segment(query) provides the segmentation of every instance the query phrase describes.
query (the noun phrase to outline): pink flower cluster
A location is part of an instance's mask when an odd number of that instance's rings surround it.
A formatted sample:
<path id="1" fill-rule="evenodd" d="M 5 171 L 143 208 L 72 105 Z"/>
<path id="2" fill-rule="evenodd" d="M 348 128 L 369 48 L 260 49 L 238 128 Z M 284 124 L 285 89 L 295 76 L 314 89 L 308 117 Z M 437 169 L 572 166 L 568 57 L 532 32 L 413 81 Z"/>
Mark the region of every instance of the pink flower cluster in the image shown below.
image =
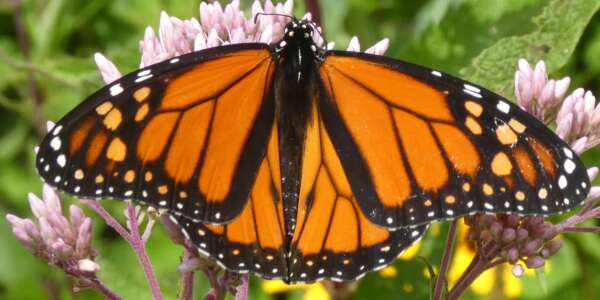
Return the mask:
<path id="1" fill-rule="evenodd" d="M 94 273 L 99 270 L 99 266 L 93 261 L 97 253 L 91 248 L 91 234 L 92 226 L 91 219 L 85 216 L 82 210 L 77 206 L 69 205 L 69 219 L 63 213 L 60 198 L 50 186 L 44 184 L 42 200 L 33 194 L 29 194 L 29 203 L 35 219 L 23 218 L 10 214 L 5 217 L 10 224 L 14 235 L 31 253 L 52 264 L 60 267 L 69 272 L 87 272 Z"/>
<path id="2" fill-rule="evenodd" d="M 283 15 L 292 16 L 293 0 L 288 0 L 284 3 L 273 4 L 270 0 L 265 1 L 264 6 L 257 0 L 253 4 L 251 10 L 251 17 L 246 18 L 244 13 L 240 8 L 239 0 L 234 0 L 223 8 L 218 1 L 209 4 L 202 2 L 200 6 L 200 20 L 193 18 L 185 20 L 170 16 L 166 12 L 162 12 L 157 35 L 151 27 L 146 28 L 144 38 L 140 42 L 141 61 L 140 67 L 148 66 L 174 57 L 208 48 L 231 44 L 255 42 L 268 43 L 275 43 L 283 37 L 283 28 L 291 20 Z M 107 84 L 118 79 L 122 76 L 115 65 L 102 54 L 97 53 L 94 58 L 104 80 Z M 389 39 L 384 39 L 364 51 L 368 53 L 382 55 L 389 48 Z M 347 49 L 349 51 L 360 51 L 359 39 L 353 36 Z M 322 46 L 324 41 L 321 35 L 317 33 L 313 37 L 317 45 Z M 329 43 L 326 48 L 331 49 L 336 45 Z M 302 18 L 311 19 L 311 15 L 308 13 Z M 260 15 L 260 14 L 280 14 L 282 15 Z"/>
<path id="3" fill-rule="evenodd" d="M 575 151 L 580 154 L 600 144 L 600 105 L 596 104 L 596 99 L 591 91 L 586 91 L 582 88 L 575 89 L 570 95 L 565 96 L 570 84 L 569 76 L 559 80 L 549 79 L 544 61 L 539 61 L 533 69 L 526 60 L 520 59 L 518 63 L 518 70 L 515 75 L 515 92 L 518 103 L 521 107 L 541 120 L 548 124 L 556 121 L 556 133 L 564 140 L 568 142 Z"/>

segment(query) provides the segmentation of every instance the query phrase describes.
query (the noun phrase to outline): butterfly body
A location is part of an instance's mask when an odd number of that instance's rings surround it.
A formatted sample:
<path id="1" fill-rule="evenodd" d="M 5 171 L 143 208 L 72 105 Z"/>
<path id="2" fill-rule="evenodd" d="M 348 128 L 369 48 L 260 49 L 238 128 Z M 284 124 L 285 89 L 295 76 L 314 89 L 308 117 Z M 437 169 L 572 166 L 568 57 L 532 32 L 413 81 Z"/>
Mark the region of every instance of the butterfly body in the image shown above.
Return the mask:
<path id="1" fill-rule="evenodd" d="M 184 55 L 134 72 L 98 91 L 58 122 L 41 144 L 36 163 L 41 177 L 54 186 L 79 197 L 132 199 L 167 211 L 201 252 L 228 269 L 237 272 L 253 272 L 265 278 L 281 278 L 287 282 L 308 282 L 320 279 L 352 280 L 390 263 L 407 247 L 419 239 L 430 222 L 481 212 L 489 213 L 550 214 L 568 210 L 583 202 L 590 186 L 584 166 L 571 149 L 546 126 L 505 99 L 482 88 L 440 72 L 382 56 L 318 48 L 313 41 L 313 23 L 293 19 L 287 26 L 282 39 L 271 45 L 256 43 L 222 46 Z"/>
<path id="2" fill-rule="evenodd" d="M 295 228 L 298 200 L 300 189 L 302 157 L 306 132 L 310 116 L 312 103 L 317 99 L 316 88 L 318 79 L 315 75 L 318 68 L 317 48 L 312 39 L 312 28 L 307 24 L 296 21 L 288 24 L 284 31 L 284 38 L 278 45 L 274 55 L 278 67 L 276 71 L 273 90 L 276 104 L 276 118 L 279 125 L 278 130 L 282 179 L 282 195 L 285 218 L 285 225 L 286 237 L 290 242 Z"/>

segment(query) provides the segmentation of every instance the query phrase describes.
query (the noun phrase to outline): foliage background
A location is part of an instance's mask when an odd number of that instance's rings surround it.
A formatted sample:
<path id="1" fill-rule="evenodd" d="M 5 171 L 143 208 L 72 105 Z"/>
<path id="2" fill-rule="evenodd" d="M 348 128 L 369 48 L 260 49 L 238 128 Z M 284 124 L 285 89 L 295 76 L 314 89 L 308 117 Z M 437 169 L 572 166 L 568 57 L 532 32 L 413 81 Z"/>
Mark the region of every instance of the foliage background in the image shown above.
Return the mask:
<path id="1" fill-rule="evenodd" d="M 600 0 L 440 0 L 418 1 L 371 0 L 322 0 L 320 3 L 326 38 L 345 46 L 352 35 L 358 35 L 364 48 L 384 37 L 391 39 L 390 56 L 422 64 L 469 79 L 513 99 L 512 81 L 518 57 L 526 57 L 532 62 L 544 57 L 554 77 L 569 75 L 573 80 L 572 86 L 583 86 L 600 96 L 600 17 L 596 14 Z M 14 3 L 21 1 L 0 1 L 0 216 L 9 212 L 29 216 L 26 198 L 28 192 L 41 193 L 41 183 L 35 173 L 33 148 L 39 141 L 43 120 L 57 120 L 103 84 L 92 60 L 93 52 L 103 52 L 125 72 L 133 71 L 139 64 L 138 42 L 146 26 L 157 27 L 161 9 L 178 18 L 198 17 L 199 1 L 153 0 L 114 1 L 110 0 L 24 0 L 21 7 L 24 29 L 29 41 L 29 59 L 23 52 L 16 34 Z M 488 295 L 469 291 L 464 299 L 473 299 L 517 297 L 521 299 L 600 299 L 600 235 L 566 235 L 564 248 L 554 257 L 543 275 L 525 276 L 508 296 L 501 287 L 508 283 L 499 273 L 477 284 L 494 284 Z M 93 292 L 74 293 L 69 289 L 70 283 L 61 273 L 33 257 L 11 237 L 10 229 L 4 218 L 0 218 L 0 299 L 101 299 Z M 150 297 L 143 275 L 132 252 L 124 242 L 100 221 L 94 223 L 94 246 L 100 250 L 101 278 L 127 299 L 146 299 Z M 361 299 L 427 298 L 429 286 L 424 264 L 418 259 L 400 260 L 395 264 L 396 274 L 373 272 L 359 283 L 354 298 Z M 182 249 L 171 244 L 159 227 L 149 240 L 148 249 L 164 292 L 170 298 L 176 295 L 179 277 L 176 271 Z M 421 243 L 419 254 L 435 266 L 439 263 L 446 226 L 436 224 Z M 309 294 L 305 288 L 268 294 L 261 279 L 251 278 L 251 299 L 301 299 Z M 600 152 L 596 151 L 583 158 L 589 166 L 600 164 Z M 28 85 L 28 75 L 33 75 L 40 97 L 34 97 Z M 112 212 L 121 216 L 122 203 L 107 203 Z M 197 283 L 199 293 L 206 292 L 207 284 L 201 277 Z M 304 3 L 296 3 L 297 16 L 304 12 Z M 248 9 L 252 3 L 247 0 L 241 5 Z M 77 200 L 65 197 L 70 203 Z"/>

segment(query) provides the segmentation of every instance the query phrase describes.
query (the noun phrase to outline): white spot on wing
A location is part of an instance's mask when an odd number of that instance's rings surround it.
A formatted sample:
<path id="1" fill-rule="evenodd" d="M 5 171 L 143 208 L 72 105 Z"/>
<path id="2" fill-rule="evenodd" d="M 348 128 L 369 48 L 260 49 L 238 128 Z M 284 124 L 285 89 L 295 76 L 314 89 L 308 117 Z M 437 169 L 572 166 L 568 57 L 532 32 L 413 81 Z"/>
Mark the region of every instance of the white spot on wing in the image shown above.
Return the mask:
<path id="1" fill-rule="evenodd" d="M 478 98 L 482 98 L 483 97 L 479 94 L 473 91 L 466 89 L 463 90 L 463 91 L 468 94 L 474 97 Z"/>
<path id="2" fill-rule="evenodd" d="M 51 140 L 50 145 L 55 151 L 56 151 L 60 149 L 62 143 L 59 137 L 55 137 Z"/>
<path id="3" fill-rule="evenodd" d="M 142 71 L 137 74 L 139 78 L 140 77 L 143 77 L 149 75 L 151 72 L 151 70 L 149 69 Z"/>
<path id="4" fill-rule="evenodd" d="M 52 134 L 54 135 L 58 135 L 61 131 L 63 127 L 62 125 L 59 125 L 55 127 Z"/>
<path id="5" fill-rule="evenodd" d="M 476 87 L 469 84 L 464 84 L 464 88 L 467 90 L 468 90 L 472 91 L 476 93 L 480 93 L 481 91 L 480 89 Z"/>
<path id="6" fill-rule="evenodd" d="M 567 178 L 563 175 L 562 174 L 559 178 L 558 184 L 560 189 L 563 189 L 567 187 L 568 183 Z"/>
<path id="7" fill-rule="evenodd" d="M 563 151 L 567 157 L 572 159 L 573 157 L 573 152 L 568 148 L 564 147 L 563 150 Z"/>
<path id="8" fill-rule="evenodd" d="M 150 75 L 144 76 L 136 79 L 135 82 L 138 83 L 146 80 L 154 76 L 151 73 Z"/>
<path id="9" fill-rule="evenodd" d="M 57 164 L 61 167 L 65 167 L 66 163 L 66 156 L 63 154 L 62 154 L 57 157 Z"/>
<path id="10" fill-rule="evenodd" d="M 442 73 L 438 71 L 434 70 L 430 72 L 432 73 L 431 74 L 437 77 L 442 77 Z"/>
<path id="11" fill-rule="evenodd" d="M 504 101 L 503 100 L 499 100 L 499 101 L 496 107 L 497 107 L 498 110 L 506 114 L 508 114 L 510 111 L 510 105 Z"/>
<path id="12" fill-rule="evenodd" d="M 110 87 L 110 95 L 112 96 L 116 96 L 120 94 L 124 91 L 120 83 L 118 83 Z"/>
<path id="13" fill-rule="evenodd" d="M 567 173 L 570 174 L 575 170 L 576 166 L 574 162 L 570 159 L 566 159 L 564 163 L 564 168 Z"/>

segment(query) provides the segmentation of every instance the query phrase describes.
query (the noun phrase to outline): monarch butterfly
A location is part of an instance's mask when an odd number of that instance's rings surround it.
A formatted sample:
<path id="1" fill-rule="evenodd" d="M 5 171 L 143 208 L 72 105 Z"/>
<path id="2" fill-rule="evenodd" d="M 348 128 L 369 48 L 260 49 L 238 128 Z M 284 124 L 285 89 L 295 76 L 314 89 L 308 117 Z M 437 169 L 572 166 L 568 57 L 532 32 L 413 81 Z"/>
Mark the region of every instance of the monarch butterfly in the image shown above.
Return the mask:
<path id="1" fill-rule="evenodd" d="M 43 179 L 58 188 L 79 197 L 110 197 L 136 200 L 168 211 L 200 250 L 228 269 L 240 272 L 250 271 L 266 278 L 282 278 L 287 282 L 308 282 L 323 278 L 351 280 L 390 263 L 400 252 L 422 236 L 428 223 L 441 219 L 450 219 L 476 212 L 532 214 L 551 214 L 567 210 L 581 203 L 591 187 L 584 166 L 572 150 L 543 124 L 503 98 L 491 92 L 438 71 L 381 56 L 323 49 L 313 43 L 314 23 L 295 18 L 286 25 L 283 38 L 275 44 L 252 43 L 221 46 L 188 54 L 136 71 L 96 92 L 57 123 L 40 145 L 36 165 Z"/>

